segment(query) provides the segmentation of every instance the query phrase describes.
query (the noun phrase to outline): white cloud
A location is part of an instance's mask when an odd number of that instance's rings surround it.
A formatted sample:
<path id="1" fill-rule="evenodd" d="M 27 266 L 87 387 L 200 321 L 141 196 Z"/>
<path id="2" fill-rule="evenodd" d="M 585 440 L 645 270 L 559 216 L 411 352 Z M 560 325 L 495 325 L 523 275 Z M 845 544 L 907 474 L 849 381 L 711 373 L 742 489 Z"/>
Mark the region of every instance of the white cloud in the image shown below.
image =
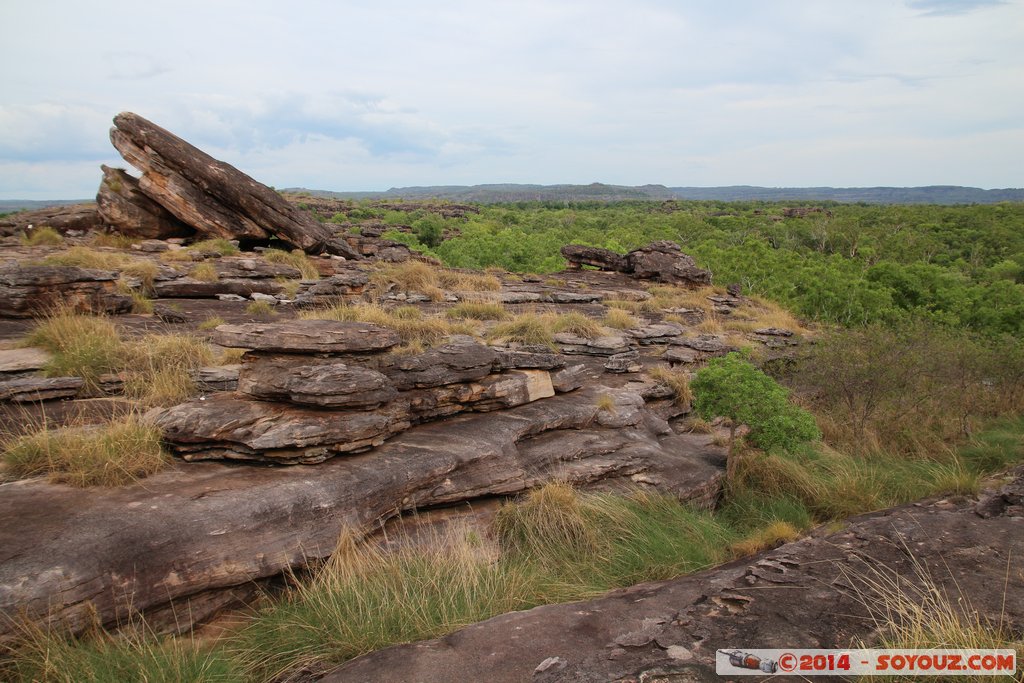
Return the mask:
<path id="1" fill-rule="evenodd" d="M 402 0 L 280 3 L 267 0 L 210 2 L 158 0 L 124 11 L 121 2 L 66 3 L 42 0 L 0 6 L 0 22 L 18 26 L 0 46 L 4 103 L 0 108 L 0 164 L 54 164 L 54 174 L 28 174 L 37 185 L 0 184 L 0 197 L 33 191 L 56 197 L 80 195 L 98 182 L 98 160 L 114 156 L 106 137 L 112 115 L 133 110 L 271 184 L 346 189 L 385 188 L 392 185 L 494 182 L 591 182 L 691 184 L 825 184 L 863 185 L 943 182 L 1020 187 L 1024 180 L 1005 158 L 1024 155 L 1017 124 L 1024 116 L 1024 46 L 1019 35 L 1024 5 L 986 0 L 874 0 L 842 4 L 797 0 L 716 2 L 507 1 L 414 3 Z M 864 162 L 866 148 L 887 160 L 884 168 Z M 832 163 L 820 163 L 816 149 L 827 150 Z M 903 154 L 918 154 L 928 163 L 915 163 Z"/>

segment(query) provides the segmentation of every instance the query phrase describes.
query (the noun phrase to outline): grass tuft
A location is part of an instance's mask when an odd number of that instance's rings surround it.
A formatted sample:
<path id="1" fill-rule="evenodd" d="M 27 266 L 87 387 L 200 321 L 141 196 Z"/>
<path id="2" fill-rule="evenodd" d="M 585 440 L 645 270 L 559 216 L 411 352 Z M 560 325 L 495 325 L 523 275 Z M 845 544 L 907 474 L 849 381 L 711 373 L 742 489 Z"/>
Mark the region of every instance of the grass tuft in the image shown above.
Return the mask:
<path id="1" fill-rule="evenodd" d="M 692 404 L 693 395 L 690 386 L 690 380 L 689 373 L 684 370 L 675 370 L 663 367 L 656 367 L 648 370 L 648 375 L 657 382 L 666 386 L 672 389 L 675 403 L 682 407 L 688 407 Z"/>
<path id="2" fill-rule="evenodd" d="M 553 332 L 549 323 L 544 317 L 535 313 L 523 313 L 514 316 L 511 320 L 497 324 L 490 332 L 489 337 L 493 339 L 500 339 L 508 343 L 515 343 L 527 345 L 545 345 L 554 348 Z"/>
<path id="3" fill-rule="evenodd" d="M 640 322 L 625 310 L 616 308 L 611 308 L 604 317 L 602 322 L 606 326 L 614 329 L 625 330 L 634 328 L 639 326 Z"/>
<path id="4" fill-rule="evenodd" d="M 48 429 L 44 426 L 3 443 L 3 459 L 9 472 L 19 478 L 48 475 L 51 481 L 79 487 L 124 485 L 158 471 L 168 463 L 168 455 L 161 449 L 159 429 L 145 423 L 136 415 L 129 415 L 104 425 Z"/>
<path id="5" fill-rule="evenodd" d="M 327 308 L 305 310 L 299 313 L 299 319 L 317 319 L 367 322 L 391 329 L 398 333 L 404 345 L 415 344 L 425 347 L 437 345 L 452 334 L 467 332 L 466 328 L 457 328 L 444 319 L 424 316 L 419 310 L 411 306 L 405 306 L 394 309 L 387 309 L 377 304 L 365 303 L 343 304 Z"/>
<path id="6" fill-rule="evenodd" d="M 215 282 L 219 280 L 219 275 L 216 268 L 212 263 L 204 262 L 193 267 L 189 273 L 189 277 L 204 282 Z"/>
<path id="7" fill-rule="evenodd" d="M 446 310 L 446 315 L 451 318 L 461 319 L 484 320 L 502 320 L 507 318 L 509 314 L 505 308 L 501 303 L 481 301 L 464 301 Z"/>
<path id="8" fill-rule="evenodd" d="M 38 323 L 23 341 L 23 345 L 40 347 L 51 353 L 52 357 L 43 370 L 47 377 L 74 376 L 81 377 L 85 382 L 85 392 L 94 394 L 99 392 L 99 376 L 115 372 L 123 367 L 128 350 L 112 321 L 106 317 L 81 314 L 68 307 L 57 307 Z"/>
<path id="9" fill-rule="evenodd" d="M 558 315 L 551 318 L 551 328 L 554 333 L 567 332 L 588 339 L 593 339 L 602 336 L 604 333 L 602 326 L 596 321 L 589 317 L 576 311 Z"/>
<path id="10" fill-rule="evenodd" d="M 307 254 L 299 249 L 294 250 L 290 252 L 278 249 L 267 249 L 262 254 L 265 260 L 272 263 L 280 263 L 291 266 L 300 271 L 302 279 L 307 280 L 313 280 L 320 279 L 321 275 L 313 260 L 309 258 Z"/>
<path id="11" fill-rule="evenodd" d="M 246 311 L 249 315 L 260 318 L 265 318 L 273 316 L 277 313 L 274 307 L 270 302 L 263 300 L 257 300 L 249 303 L 246 307 Z"/>
<path id="12" fill-rule="evenodd" d="M 49 226 L 40 226 L 27 233 L 23 233 L 20 237 L 20 243 L 25 246 L 54 246 L 64 244 L 64 237 L 56 230 Z"/>
<path id="13" fill-rule="evenodd" d="M 218 253 L 223 256 L 237 255 L 240 251 L 238 247 L 228 240 L 220 238 L 196 242 L 186 247 L 186 249 L 196 252 L 213 252 Z"/>

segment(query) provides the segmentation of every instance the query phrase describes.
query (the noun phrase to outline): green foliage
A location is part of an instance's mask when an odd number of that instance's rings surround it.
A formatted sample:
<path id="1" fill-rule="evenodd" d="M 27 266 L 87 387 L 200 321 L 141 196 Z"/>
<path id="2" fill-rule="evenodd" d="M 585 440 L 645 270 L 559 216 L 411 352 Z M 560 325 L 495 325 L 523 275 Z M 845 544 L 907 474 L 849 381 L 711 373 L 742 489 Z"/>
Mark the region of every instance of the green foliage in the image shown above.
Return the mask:
<path id="1" fill-rule="evenodd" d="M 751 428 L 748 438 L 751 443 L 767 451 L 790 451 L 801 444 L 821 437 L 812 415 L 788 401 L 788 391 L 737 353 L 731 353 L 724 357 L 714 359 L 698 372 L 690 384 L 694 397 L 693 408 L 704 420 L 720 416 L 729 418 L 734 424 L 745 424 Z"/>
<path id="2" fill-rule="evenodd" d="M 479 269 L 494 265 L 516 272 L 548 273 L 564 268 L 559 248 L 573 242 L 625 252 L 658 239 L 675 240 L 714 274 L 716 284 L 741 283 L 747 292 L 763 295 L 808 318 L 850 326 L 922 318 L 988 334 L 1024 335 L 1024 236 L 1018 227 L 1024 222 L 1024 204 L 943 207 L 836 205 L 801 218 L 782 218 L 782 205 L 763 202 L 678 202 L 670 213 L 655 203 L 625 202 L 547 206 L 542 203 L 486 206 L 458 222 L 458 234 L 439 243 L 418 234 L 389 231 L 385 236 L 437 257 L 449 266 Z M 394 211 L 401 220 L 425 221 L 434 227 L 454 221 Z"/>
<path id="3" fill-rule="evenodd" d="M 429 213 L 413 222 L 411 226 L 420 243 L 429 248 L 437 247 L 442 242 L 445 225 L 445 220 L 439 215 L 435 213 Z"/>

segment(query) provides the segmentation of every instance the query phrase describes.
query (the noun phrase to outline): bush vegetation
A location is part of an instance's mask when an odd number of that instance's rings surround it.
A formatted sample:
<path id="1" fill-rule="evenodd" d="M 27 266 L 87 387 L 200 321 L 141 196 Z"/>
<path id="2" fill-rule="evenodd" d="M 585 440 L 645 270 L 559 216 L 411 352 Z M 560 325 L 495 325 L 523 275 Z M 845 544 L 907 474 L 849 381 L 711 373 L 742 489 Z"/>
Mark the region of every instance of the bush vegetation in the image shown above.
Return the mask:
<path id="1" fill-rule="evenodd" d="M 64 237 L 56 230 L 49 226 L 41 226 L 29 232 L 21 234 L 20 239 L 21 244 L 25 246 L 54 246 L 64 244 Z"/>

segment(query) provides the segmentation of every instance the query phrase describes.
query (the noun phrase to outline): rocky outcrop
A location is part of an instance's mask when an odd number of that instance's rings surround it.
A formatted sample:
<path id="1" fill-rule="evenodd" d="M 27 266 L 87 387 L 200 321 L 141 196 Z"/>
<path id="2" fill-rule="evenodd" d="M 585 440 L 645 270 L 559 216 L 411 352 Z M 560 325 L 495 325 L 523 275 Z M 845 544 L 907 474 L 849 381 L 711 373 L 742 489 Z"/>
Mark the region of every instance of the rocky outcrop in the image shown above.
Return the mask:
<path id="1" fill-rule="evenodd" d="M 464 415 L 415 427 L 367 453 L 331 459 L 316 467 L 258 468 L 200 462 L 154 475 L 135 485 L 97 493 L 33 480 L 0 485 L 0 519 L 18 520 L 0 527 L 0 614 L 65 623 L 73 632 L 89 627 L 94 616 L 107 625 L 135 610 L 153 612 L 173 602 L 180 630 L 206 615 L 252 582 L 318 561 L 331 553 L 343 528 L 365 533 L 378 528 L 381 521 L 402 512 L 485 497 L 515 494 L 554 479 L 605 489 L 639 487 L 662 491 L 707 508 L 717 496 L 724 453 L 707 435 L 674 435 L 665 423 L 651 415 L 636 388 L 596 387 L 494 413 Z M 244 400 L 228 395 L 205 400 L 226 409 L 205 419 L 222 434 L 245 431 L 254 439 L 267 439 L 270 431 L 258 422 L 262 414 L 280 430 L 337 429 L 332 421 L 347 419 L 345 411 L 318 411 L 324 421 L 291 423 L 272 414 L 283 404 Z M 15 622 L 0 617 L 0 641 Z M 611 397 L 612 411 L 597 408 L 599 396 Z M 305 421 L 311 409 L 287 408 Z"/>
<path id="2" fill-rule="evenodd" d="M 361 258 L 345 241 L 334 238 L 332 230 L 290 204 L 276 192 L 226 163 L 217 160 L 168 131 L 133 113 L 125 112 L 116 116 L 110 134 L 112 144 L 127 161 L 142 172 L 137 190 L 201 235 L 213 238 L 265 240 L 275 237 L 310 253 L 330 252 L 350 258 Z"/>
<path id="3" fill-rule="evenodd" d="M 1024 592 L 1024 577 L 1006 568 L 1024 553 L 1021 496 L 1024 491 L 1024 469 L 1015 482 L 977 504 L 942 501 L 923 506 L 916 504 L 848 520 L 838 532 L 823 527 L 806 538 L 750 558 L 691 576 L 618 590 L 592 601 L 548 606 L 502 615 L 435 640 L 388 648 L 353 660 L 323 678 L 324 683 L 414 681 L 421 683 L 480 680 L 496 683 L 534 681 L 538 683 L 606 681 L 722 681 L 715 671 L 715 650 L 730 648 L 839 648 L 880 646 L 876 619 L 885 620 L 883 599 L 893 601 L 896 590 L 884 597 L 877 590 L 890 582 L 905 599 L 926 605 L 942 595 L 966 620 L 999 625 L 1008 634 L 1024 630 L 1024 601 L 1010 598 Z M 934 588 L 927 589 L 922 572 L 927 572 Z"/>
<path id="4" fill-rule="evenodd" d="M 95 204 L 87 203 L 52 207 L 29 211 L 23 211 L 0 217 L 0 235 L 12 235 L 18 232 L 29 232 L 33 229 L 48 226 L 62 233 L 74 230 L 83 232 L 101 227 L 102 221 Z"/>
<path id="5" fill-rule="evenodd" d="M 630 252 L 624 256 L 610 250 L 580 245 L 564 245 L 560 251 L 572 267 L 579 268 L 584 264 L 606 270 L 625 273 L 639 279 L 648 279 L 671 284 L 680 284 L 692 287 L 711 285 L 711 271 L 698 267 L 692 257 L 682 252 L 678 244 L 670 241 L 658 241 Z"/>
<path id="6" fill-rule="evenodd" d="M 58 377 L 52 378 L 24 377 L 10 380 L 0 380 L 0 401 L 7 401 L 17 403 L 23 403 L 73 397 L 77 395 L 85 384 L 83 379 L 76 377 Z"/>
<path id="7" fill-rule="evenodd" d="M 325 307 L 357 300 L 362 296 L 369 281 L 366 273 L 353 269 L 348 269 L 321 280 L 302 283 L 294 299 L 295 305 L 304 308 Z"/>
<path id="8" fill-rule="evenodd" d="M 104 224 L 125 235 L 153 239 L 162 239 L 187 236 L 193 234 L 194 230 L 179 220 L 162 206 L 142 193 L 139 187 L 139 181 L 123 170 L 101 165 L 103 176 L 96 198 L 100 218 Z"/>
<path id="9" fill-rule="evenodd" d="M 27 318 L 59 305 L 66 305 L 83 312 L 104 313 L 122 313 L 131 309 L 131 298 L 119 292 L 117 288 L 118 273 L 114 272 L 86 269 L 70 266 L 38 266 L 9 264 L 0 268 L 0 317 Z"/>
<path id="10" fill-rule="evenodd" d="M 555 386 L 547 369 L 512 369 L 502 366 L 494 350 L 467 337 L 453 337 L 451 342 L 415 355 L 381 353 L 398 342 L 395 333 L 369 324 L 312 320 L 277 324 L 222 325 L 213 336 L 220 345 L 247 348 L 238 377 L 238 394 L 217 394 L 151 414 L 175 453 L 187 460 L 223 459 L 265 461 L 280 464 L 318 464 L 336 455 L 367 450 L 416 424 L 468 411 L 483 412 L 511 408 L 555 395 Z"/>
<path id="11" fill-rule="evenodd" d="M 710 285 L 712 276 L 710 271 L 698 267 L 692 257 L 682 252 L 678 244 L 670 241 L 658 241 L 630 252 L 625 258 L 629 264 L 631 276 L 641 279 L 650 279 L 667 283 L 694 286 Z"/>

